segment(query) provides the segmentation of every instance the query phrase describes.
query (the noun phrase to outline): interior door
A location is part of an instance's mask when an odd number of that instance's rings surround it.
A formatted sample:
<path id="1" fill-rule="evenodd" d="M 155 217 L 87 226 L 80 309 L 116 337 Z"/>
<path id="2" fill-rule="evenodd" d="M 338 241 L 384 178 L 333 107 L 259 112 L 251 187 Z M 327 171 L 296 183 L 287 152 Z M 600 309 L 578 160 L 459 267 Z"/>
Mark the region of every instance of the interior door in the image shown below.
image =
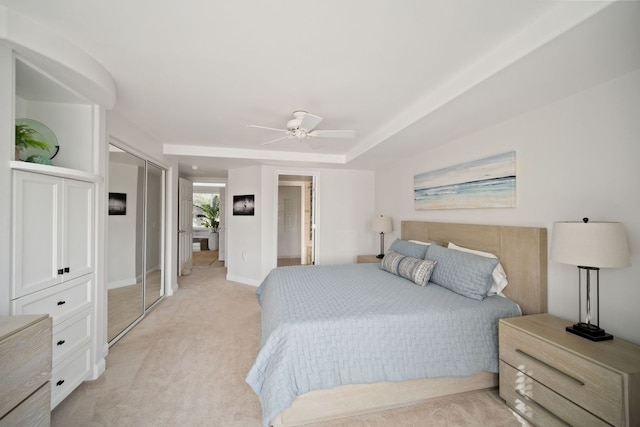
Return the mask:
<path id="1" fill-rule="evenodd" d="M 219 228 L 219 246 L 218 261 L 225 261 L 226 251 L 226 215 L 225 211 L 226 199 L 226 188 L 222 188 L 219 195 L 220 199 L 220 211 L 219 215 L 220 219 Z"/>
<path id="2" fill-rule="evenodd" d="M 293 259 L 300 258 L 300 264 L 315 264 L 317 256 L 315 244 L 317 231 L 316 224 L 316 214 L 317 210 L 316 201 L 317 177 L 313 175 L 282 175 L 278 177 L 279 190 L 278 188 L 277 223 L 278 232 L 277 253 L 278 258 L 290 257 Z M 283 261 L 280 265 L 289 264 L 291 261 Z M 294 254 L 292 248 L 295 244 L 297 247 Z M 288 191 L 291 193 L 283 198 Z M 281 188 L 285 190 L 281 194 Z"/>
<path id="3" fill-rule="evenodd" d="M 301 185 L 280 185 L 278 193 L 278 258 L 301 259 L 302 264 L 302 223 L 301 206 L 302 202 L 301 191 Z"/>
<path id="4" fill-rule="evenodd" d="M 151 163 L 147 163 L 146 185 L 145 234 L 145 308 L 147 309 L 157 301 L 164 295 L 164 215 L 165 205 L 164 201 L 165 187 L 165 170 Z"/>
<path id="5" fill-rule="evenodd" d="M 183 178 L 179 178 L 179 234 L 178 238 L 179 242 L 179 275 L 188 274 L 193 266 L 192 254 L 193 246 L 192 247 L 193 237 L 192 219 L 193 211 L 193 187 L 192 182 Z"/>

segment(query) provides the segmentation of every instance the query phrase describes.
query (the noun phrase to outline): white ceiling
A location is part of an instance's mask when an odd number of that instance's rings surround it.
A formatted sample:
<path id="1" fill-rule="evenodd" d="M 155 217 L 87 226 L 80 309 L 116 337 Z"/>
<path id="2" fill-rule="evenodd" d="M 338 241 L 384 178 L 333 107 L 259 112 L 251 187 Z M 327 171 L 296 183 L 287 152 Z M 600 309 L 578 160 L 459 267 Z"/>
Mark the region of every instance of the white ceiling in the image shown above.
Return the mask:
<path id="1" fill-rule="evenodd" d="M 227 168 L 260 163 L 332 167 L 371 168 L 398 155 L 440 144 L 640 67 L 640 8 L 637 2 L 603 2 L 520 0 L 347 0 L 189 0 L 178 3 L 161 0 L 0 0 L 3 4 L 46 25 L 90 54 L 110 71 L 118 88 L 116 112 L 163 143 L 166 155 L 178 156 L 182 175 L 225 177 Z M 294 110 L 305 110 L 324 118 L 318 129 L 355 129 L 354 140 L 318 138 L 306 143 L 291 139 L 265 146 L 261 144 L 281 135 L 275 132 L 247 127 L 248 123 L 282 129 Z M 600 43 L 585 46 L 581 35 L 597 32 Z"/>

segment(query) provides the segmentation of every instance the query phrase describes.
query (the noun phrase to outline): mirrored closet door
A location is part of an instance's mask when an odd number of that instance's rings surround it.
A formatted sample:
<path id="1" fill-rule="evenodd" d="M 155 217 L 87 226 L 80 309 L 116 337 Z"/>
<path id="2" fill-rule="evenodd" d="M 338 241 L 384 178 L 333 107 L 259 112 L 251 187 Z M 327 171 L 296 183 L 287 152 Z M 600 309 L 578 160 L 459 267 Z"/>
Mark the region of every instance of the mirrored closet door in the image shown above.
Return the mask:
<path id="1" fill-rule="evenodd" d="M 165 169 L 110 144 L 109 148 L 108 215 L 107 276 L 108 298 L 108 340 L 111 344 L 143 316 L 164 294 L 164 277 Z"/>

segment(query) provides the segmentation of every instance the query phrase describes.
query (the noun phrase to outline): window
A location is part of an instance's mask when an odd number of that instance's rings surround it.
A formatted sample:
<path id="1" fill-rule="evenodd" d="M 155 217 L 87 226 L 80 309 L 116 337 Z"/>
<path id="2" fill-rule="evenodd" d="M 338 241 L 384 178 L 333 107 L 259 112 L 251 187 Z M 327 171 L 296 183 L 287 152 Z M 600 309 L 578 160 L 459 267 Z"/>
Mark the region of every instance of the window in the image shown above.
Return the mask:
<path id="1" fill-rule="evenodd" d="M 219 195 L 212 193 L 193 193 L 193 209 L 192 224 L 194 228 L 204 228 L 204 225 L 202 223 L 202 219 L 197 217 L 197 215 L 202 214 L 202 210 L 196 207 L 202 205 L 213 205 L 214 199 L 218 199 L 219 203 Z"/>

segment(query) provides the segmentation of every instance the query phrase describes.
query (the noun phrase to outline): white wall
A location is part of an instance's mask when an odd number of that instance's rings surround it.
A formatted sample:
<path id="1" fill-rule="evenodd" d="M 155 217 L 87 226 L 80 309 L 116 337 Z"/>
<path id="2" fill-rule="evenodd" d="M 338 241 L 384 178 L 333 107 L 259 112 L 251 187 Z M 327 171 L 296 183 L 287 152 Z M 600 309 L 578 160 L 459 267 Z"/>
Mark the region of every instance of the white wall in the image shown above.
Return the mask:
<path id="1" fill-rule="evenodd" d="M 372 171 L 321 169 L 290 169 L 271 166 L 255 166 L 229 170 L 227 192 L 228 251 L 227 255 L 228 279 L 257 286 L 276 265 L 277 259 L 277 202 L 279 174 L 298 175 L 313 175 L 317 177 L 316 196 L 317 205 L 316 220 L 317 227 L 316 264 L 354 263 L 358 254 L 375 253 L 375 235 L 370 230 L 370 221 L 374 214 L 374 176 Z M 233 195 L 255 194 L 255 217 L 233 216 L 231 207 Z"/>
<path id="2" fill-rule="evenodd" d="M 601 287 L 600 324 L 608 333 L 640 343 L 640 312 L 637 308 L 640 294 L 640 188 L 640 70 L 508 121 L 399 162 L 376 170 L 376 211 L 394 218 L 394 231 L 386 241 L 387 247 L 399 233 L 399 220 L 420 220 L 547 227 L 551 242 L 551 229 L 554 221 L 577 220 L 588 216 L 591 220 L 619 221 L 625 224 L 631 255 L 631 267 L 617 270 L 603 269 L 600 275 Z M 427 211 L 415 211 L 413 205 L 413 175 L 511 150 L 517 150 L 517 208 Z M 548 276 L 548 309 L 551 313 L 576 322 L 578 315 L 577 268 L 549 261 Z"/>
<path id="3" fill-rule="evenodd" d="M 376 214 L 374 207 L 374 175 L 372 171 L 334 170 L 327 169 L 320 172 L 317 188 L 317 236 L 316 247 L 317 251 L 316 260 L 317 264 L 342 264 L 355 262 L 358 254 L 375 254 L 378 235 L 371 231 L 371 220 Z"/>
<path id="4" fill-rule="evenodd" d="M 227 278 L 237 282 L 255 285 L 261 280 L 262 236 L 262 225 L 261 216 L 265 215 L 262 191 L 261 176 L 262 171 L 260 165 L 246 168 L 230 169 L 228 174 L 226 214 L 228 235 L 227 246 Z M 233 195 L 255 195 L 255 216 L 236 216 L 232 215 Z"/>

